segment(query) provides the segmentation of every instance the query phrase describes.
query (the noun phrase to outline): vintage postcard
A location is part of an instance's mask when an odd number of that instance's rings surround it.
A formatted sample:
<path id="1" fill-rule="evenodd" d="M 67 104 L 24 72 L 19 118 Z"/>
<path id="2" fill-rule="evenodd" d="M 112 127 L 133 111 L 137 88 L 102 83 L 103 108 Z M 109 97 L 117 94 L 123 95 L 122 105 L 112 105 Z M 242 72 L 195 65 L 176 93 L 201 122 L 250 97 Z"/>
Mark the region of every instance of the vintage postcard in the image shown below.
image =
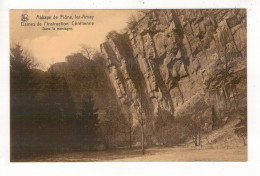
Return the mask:
<path id="1" fill-rule="evenodd" d="M 10 10 L 10 158 L 11 162 L 175 162 L 210 161 L 247 161 L 247 9 L 143 9 L 141 10 Z"/>

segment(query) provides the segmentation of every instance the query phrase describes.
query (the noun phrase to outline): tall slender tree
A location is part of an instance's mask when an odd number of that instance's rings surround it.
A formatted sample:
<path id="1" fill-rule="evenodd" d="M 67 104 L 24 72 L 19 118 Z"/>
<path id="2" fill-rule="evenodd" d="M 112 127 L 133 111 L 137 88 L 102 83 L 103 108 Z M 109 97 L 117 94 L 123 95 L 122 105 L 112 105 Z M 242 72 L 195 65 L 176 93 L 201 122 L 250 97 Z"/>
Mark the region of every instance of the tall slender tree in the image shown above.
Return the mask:
<path id="1" fill-rule="evenodd" d="M 91 96 L 87 96 L 87 98 L 84 102 L 83 100 L 83 109 L 82 113 L 79 117 L 82 122 L 82 126 L 83 130 L 82 129 L 83 135 L 83 144 L 88 146 L 92 149 L 98 140 L 97 137 L 98 122 L 99 124 L 98 116 L 97 111 L 98 113 L 98 108 L 94 108 L 95 103 Z"/>

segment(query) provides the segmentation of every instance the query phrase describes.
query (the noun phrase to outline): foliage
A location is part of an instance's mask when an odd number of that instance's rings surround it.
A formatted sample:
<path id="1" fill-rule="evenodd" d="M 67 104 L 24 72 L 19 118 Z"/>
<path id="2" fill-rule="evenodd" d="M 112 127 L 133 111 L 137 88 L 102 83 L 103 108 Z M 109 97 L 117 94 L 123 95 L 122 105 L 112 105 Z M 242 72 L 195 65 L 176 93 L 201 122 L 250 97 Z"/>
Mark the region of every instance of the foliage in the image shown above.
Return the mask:
<path id="1" fill-rule="evenodd" d="M 131 30 L 135 29 L 134 28 L 138 23 L 136 17 L 133 15 L 131 15 L 128 20 L 127 23 L 127 27 Z"/>
<path id="2" fill-rule="evenodd" d="M 247 137 L 247 117 L 243 118 L 241 118 L 239 123 L 235 126 L 235 134 L 238 134 L 236 135 L 243 139 L 244 146 L 245 145 L 247 145 L 246 139 Z"/>
<path id="3" fill-rule="evenodd" d="M 74 105 L 73 99 L 70 92 L 67 81 L 64 77 L 64 76 L 57 74 L 52 66 L 49 70 L 50 77 L 49 78 L 47 84 L 48 93 L 46 99 L 47 97 L 47 103 L 49 107 L 49 111 L 53 116 L 53 118 L 59 117 L 66 118 L 75 118 L 76 111 Z"/>
<path id="4" fill-rule="evenodd" d="M 34 58 L 28 54 L 29 53 L 23 50 L 21 45 L 20 44 L 16 44 L 15 47 L 11 48 L 10 57 L 10 67 L 11 73 L 18 72 L 25 72 L 23 71 L 28 70 L 36 67 L 36 64 L 34 62 Z"/>
<path id="5" fill-rule="evenodd" d="M 155 129 L 157 133 L 157 135 L 156 135 L 158 139 L 157 140 L 159 141 L 165 146 L 169 144 L 170 136 L 172 136 L 172 134 L 170 134 L 171 127 L 173 119 L 173 117 L 169 112 L 160 110 L 156 119 L 155 124 Z"/>
<path id="6" fill-rule="evenodd" d="M 98 113 L 97 115 L 98 109 L 96 108 L 94 108 L 94 101 L 92 98 L 92 96 L 88 96 L 86 100 L 84 100 L 83 105 L 83 110 L 79 116 L 78 114 L 78 119 L 82 124 L 80 127 L 82 128 L 78 130 L 81 131 L 83 145 L 90 146 L 88 147 L 93 148 L 97 142 L 98 140 L 98 133 L 97 135 L 98 128 L 98 124 L 99 122 L 98 117 Z"/>
<path id="7" fill-rule="evenodd" d="M 32 111 L 30 111 L 30 104 L 34 104 L 35 90 L 36 85 L 33 81 L 33 76 L 31 70 L 35 65 L 33 64 L 33 60 L 34 59 L 29 56 L 24 55 L 24 52 L 21 46 L 22 45 L 17 44 L 14 48 L 11 48 L 10 59 L 10 72 L 11 80 L 10 78 L 11 85 L 10 90 L 11 88 L 11 108 L 13 111 L 11 112 L 14 117 L 19 117 L 28 115 L 28 113 Z"/>
<path id="8" fill-rule="evenodd" d="M 131 117 L 127 118 L 126 118 L 124 114 L 120 113 L 119 109 L 118 111 L 112 110 L 114 109 L 109 106 L 105 109 L 105 113 L 100 122 L 100 130 L 102 137 L 102 139 L 106 149 L 110 149 L 119 146 L 124 146 L 129 144 L 131 148 L 131 145 L 132 139 L 128 139 L 131 138 L 132 128 L 132 121 Z"/>

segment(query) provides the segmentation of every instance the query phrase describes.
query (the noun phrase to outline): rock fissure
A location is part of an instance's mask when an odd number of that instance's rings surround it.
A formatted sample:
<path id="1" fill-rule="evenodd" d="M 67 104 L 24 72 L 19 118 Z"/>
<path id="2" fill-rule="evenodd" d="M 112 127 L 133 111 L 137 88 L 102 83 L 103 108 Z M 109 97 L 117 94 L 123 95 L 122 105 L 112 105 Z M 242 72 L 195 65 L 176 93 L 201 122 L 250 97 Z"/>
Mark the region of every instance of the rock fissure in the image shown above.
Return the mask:
<path id="1" fill-rule="evenodd" d="M 176 117 L 192 113 L 187 109 L 194 108 L 198 102 L 204 102 L 206 107 L 210 108 L 216 106 L 216 113 L 219 117 L 230 111 L 234 104 L 236 109 L 246 108 L 246 86 L 242 86 L 246 81 L 246 73 L 242 73 L 246 66 L 246 12 L 243 10 L 223 10 L 153 10 L 149 11 L 138 21 L 134 27 L 125 34 L 119 34 L 118 39 L 114 41 L 114 46 L 109 41 L 101 45 L 102 51 L 106 57 L 108 69 L 111 63 L 115 63 L 115 69 L 125 73 L 129 76 L 130 82 L 133 86 L 124 86 L 116 85 L 117 89 L 124 87 L 124 92 L 136 92 L 136 96 L 128 96 L 132 103 L 129 108 L 129 113 L 137 114 L 138 110 L 136 108 L 142 104 L 148 104 L 144 113 L 148 116 L 157 116 L 160 110 L 165 111 Z M 110 70 L 109 77 L 112 82 L 116 79 Z M 118 66 L 116 61 L 125 64 L 124 70 Z M 243 71 L 239 74 L 236 74 L 239 70 Z M 232 107 L 229 111 L 226 107 Z M 126 79 L 125 75 L 122 76 Z"/>

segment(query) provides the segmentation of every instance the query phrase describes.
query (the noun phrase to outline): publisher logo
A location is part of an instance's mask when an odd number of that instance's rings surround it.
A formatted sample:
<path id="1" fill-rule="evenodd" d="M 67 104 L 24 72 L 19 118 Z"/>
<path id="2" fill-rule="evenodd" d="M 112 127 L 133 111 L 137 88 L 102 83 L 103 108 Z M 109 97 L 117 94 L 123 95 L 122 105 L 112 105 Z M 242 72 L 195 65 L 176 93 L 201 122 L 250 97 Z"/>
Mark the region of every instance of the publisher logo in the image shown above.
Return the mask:
<path id="1" fill-rule="evenodd" d="M 21 17 L 21 21 L 23 22 L 27 22 L 29 20 L 29 16 L 26 14 L 22 14 Z"/>

